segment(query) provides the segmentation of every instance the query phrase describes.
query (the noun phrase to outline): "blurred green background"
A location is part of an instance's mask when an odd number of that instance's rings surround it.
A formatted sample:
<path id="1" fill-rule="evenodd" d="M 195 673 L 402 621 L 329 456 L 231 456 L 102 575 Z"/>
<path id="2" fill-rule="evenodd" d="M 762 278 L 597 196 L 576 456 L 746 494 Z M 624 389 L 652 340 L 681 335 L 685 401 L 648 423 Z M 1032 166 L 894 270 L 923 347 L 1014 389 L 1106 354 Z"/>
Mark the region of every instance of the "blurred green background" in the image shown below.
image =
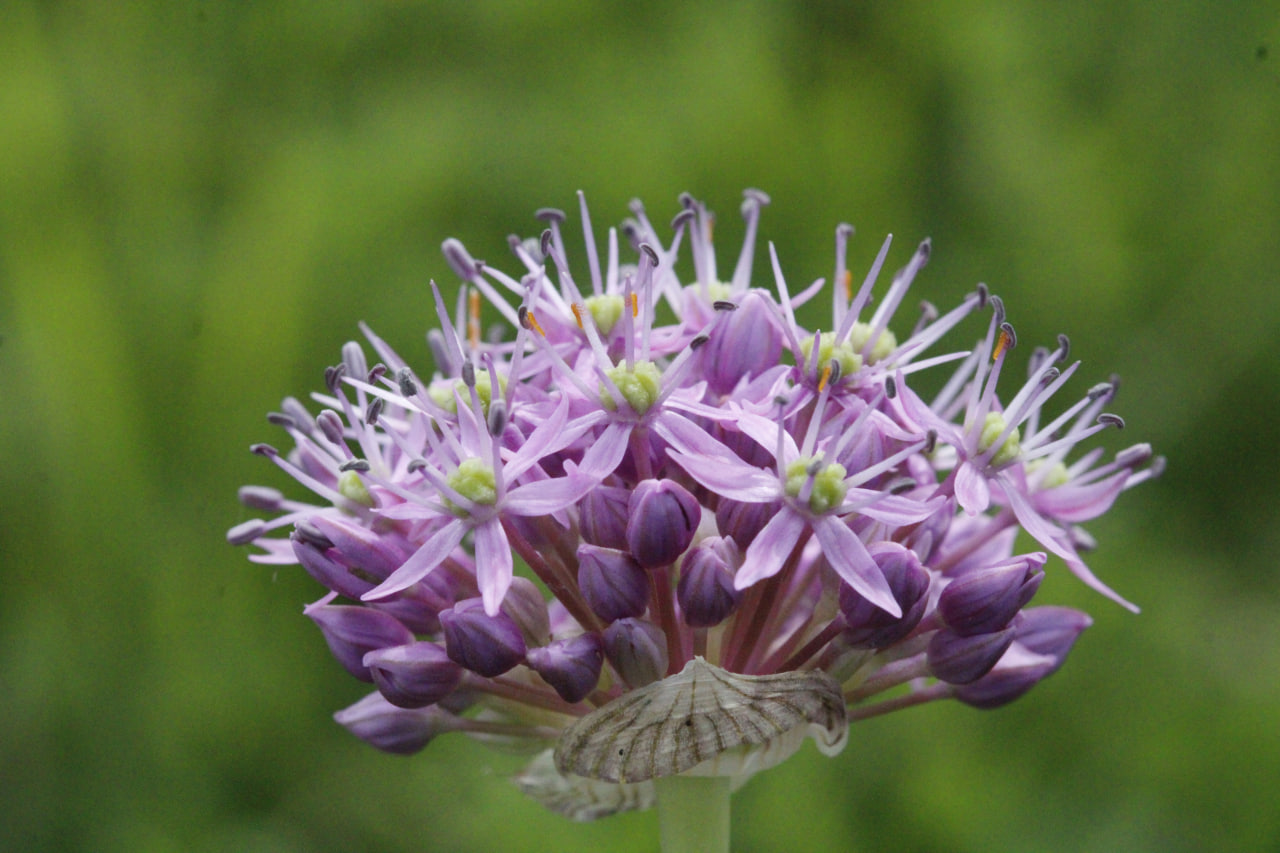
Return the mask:
<path id="1" fill-rule="evenodd" d="M 1013 706 L 987 714 L 949 703 L 859 723 L 844 754 L 828 761 L 809 748 L 735 796 L 734 850 L 1163 851 L 1275 849 L 1280 843 L 1280 629 L 1277 416 L 1280 411 L 1280 15 L 1272 2 L 919 3 L 263 2 L 6 2 L 0 8 L 0 402 L 0 849 L 110 851 L 644 851 L 657 849 L 652 812 L 574 826 L 522 797 L 508 779 L 523 760 L 449 737 L 407 761 L 365 748 L 329 718 L 365 692 L 334 663 L 300 608 L 320 591 L 300 570 L 251 566 L 223 533 L 248 515 L 234 499 L 243 482 L 286 486 L 285 477 L 246 448 L 282 438 L 262 417 L 286 395 L 313 391 L 360 319 L 424 367 L 429 278 L 456 285 L 438 250 L 443 237 L 459 235 L 477 257 L 501 261 L 507 233 L 537 234 L 536 207 L 571 207 L 585 189 L 598 227 L 623 219 L 635 195 L 664 223 L 686 189 L 718 209 L 722 265 L 737 257 L 741 189 L 756 185 L 774 196 L 762 223 L 794 283 L 830 275 L 834 224 L 855 223 L 850 266 L 860 275 L 887 231 L 899 235 L 889 265 L 902 265 L 919 237 L 932 236 L 936 252 L 912 293 L 946 308 L 981 279 L 1003 296 L 1025 346 L 1067 331 L 1084 365 L 1075 392 L 1118 371 L 1126 384 L 1114 408 L 1130 425 L 1110 446 L 1148 439 L 1171 460 L 1165 479 L 1130 493 L 1090 530 L 1102 541 L 1091 566 L 1145 611 L 1134 617 L 1052 570 L 1038 601 L 1086 607 L 1096 618 L 1063 671 Z"/>

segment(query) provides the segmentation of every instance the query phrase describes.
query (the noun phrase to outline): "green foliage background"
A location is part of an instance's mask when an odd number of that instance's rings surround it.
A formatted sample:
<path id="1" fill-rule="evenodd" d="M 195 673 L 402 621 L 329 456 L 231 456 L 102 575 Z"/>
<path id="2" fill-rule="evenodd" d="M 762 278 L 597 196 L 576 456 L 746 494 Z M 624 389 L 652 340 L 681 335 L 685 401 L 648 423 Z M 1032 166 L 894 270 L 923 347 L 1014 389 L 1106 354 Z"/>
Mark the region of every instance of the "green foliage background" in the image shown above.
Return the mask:
<path id="1" fill-rule="evenodd" d="M 989 714 L 946 704 L 857 724 L 847 751 L 829 761 L 808 750 L 735 796 L 735 850 L 1168 851 L 1273 849 L 1280 841 L 1280 682 L 1276 417 L 1280 407 L 1280 16 L 1271 2 L 717 2 L 20 2 L 0 6 L 0 791 L 0 848 L 16 850 L 175 851 L 643 851 L 657 847 L 652 813 L 575 826 L 524 800 L 507 779 L 522 760 L 448 737 L 409 761 L 368 750 L 329 719 L 365 691 L 337 668 L 300 608 L 320 592 L 300 571 L 255 567 L 224 543 L 224 530 L 247 517 L 234 498 L 241 483 L 286 484 L 248 445 L 280 438 L 262 419 L 287 394 L 306 395 L 362 318 L 419 365 L 431 316 L 427 279 L 456 284 L 437 249 L 444 236 L 459 235 L 478 258 L 502 259 L 508 232 L 535 234 L 534 208 L 571 205 L 585 189 L 598 225 L 621 220 L 633 195 L 664 221 L 687 189 L 719 209 L 723 263 L 737 255 L 741 188 L 758 185 L 774 196 L 762 225 L 794 282 L 830 275 L 834 224 L 854 222 L 853 268 L 868 265 L 885 231 L 897 234 L 893 267 L 927 234 L 936 249 L 912 296 L 948 306 L 981 279 L 1003 296 L 1025 346 L 1067 331 L 1084 365 L 1076 392 L 1118 370 L 1127 382 L 1115 408 L 1130 426 L 1112 445 L 1148 439 L 1171 460 L 1165 479 L 1130 493 L 1098 524 L 1094 570 L 1145 608 L 1135 618 L 1052 571 L 1040 599 L 1088 608 L 1096 617 L 1064 670 L 1016 705 Z"/>

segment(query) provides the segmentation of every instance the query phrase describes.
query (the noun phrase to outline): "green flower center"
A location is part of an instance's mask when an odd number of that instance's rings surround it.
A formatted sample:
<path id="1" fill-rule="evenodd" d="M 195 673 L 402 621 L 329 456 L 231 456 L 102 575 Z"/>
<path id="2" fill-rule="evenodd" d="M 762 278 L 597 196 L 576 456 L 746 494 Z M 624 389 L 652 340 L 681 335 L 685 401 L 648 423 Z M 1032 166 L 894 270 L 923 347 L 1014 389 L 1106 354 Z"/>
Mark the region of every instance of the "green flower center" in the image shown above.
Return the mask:
<path id="1" fill-rule="evenodd" d="M 370 508 L 374 507 L 374 501 L 362 479 L 354 469 L 339 473 L 337 485 L 338 490 L 344 497 L 353 502 Z"/>
<path id="2" fill-rule="evenodd" d="M 1043 489 L 1051 489 L 1066 484 L 1070 479 L 1067 467 L 1060 461 L 1049 464 L 1045 459 L 1036 459 L 1026 464 L 1027 475 L 1033 475 L 1040 471 L 1044 470 L 1036 488 Z"/>
<path id="3" fill-rule="evenodd" d="M 854 347 L 847 343 L 836 345 L 833 339 L 834 335 L 824 335 L 820 341 L 818 356 L 818 366 L 819 372 L 834 359 L 838 362 L 841 376 L 848 376 L 861 368 L 863 360 Z M 816 336 L 810 336 L 801 342 L 801 350 L 805 366 L 811 362 L 814 342 Z"/>
<path id="4" fill-rule="evenodd" d="M 639 361 L 632 364 L 630 371 L 624 366 L 619 366 L 606 370 L 605 373 L 618 389 L 626 401 L 637 414 L 643 414 L 657 401 L 661 388 L 661 371 L 653 362 Z M 600 393 L 601 404 L 608 410 L 615 411 L 618 405 L 607 389 L 602 386 Z"/>
<path id="5" fill-rule="evenodd" d="M 813 477 L 813 486 L 808 499 L 809 509 L 815 513 L 823 513 L 841 504 L 847 493 L 847 487 L 844 482 L 847 472 L 843 466 L 836 462 L 822 467 Z M 816 463 L 821 463 L 820 458 L 810 457 L 801 457 L 787 466 L 785 489 L 787 496 L 797 498 L 810 476 L 810 471 Z"/>
<path id="6" fill-rule="evenodd" d="M 428 396 L 439 406 L 452 414 L 457 414 L 457 400 L 455 389 L 464 401 L 469 399 L 469 391 L 462 379 L 450 380 L 442 380 L 432 383 L 427 390 Z M 476 390 L 482 406 L 483 414 L 487 418 L 492 395 L 492 381 L 487 370 L 482 371 L 478 370 L 475 376 Z M 506 378 L 499 376 L 500 393 L 504 393 L 506 388 Z"/>
<path id="7" fill-rule="evenodd" d="M 890 330 L 884 329 L 877 336 L 867 356 L 867 362 L 873 364 L 885 358 L 897 348 L 898 344 L 896 337 Z M 870 324 L 857 322 L 852 326 L 849 336 L 847 346 L 856 353 L 861 353 L 871 339 L 873 329 Z"/>
<path id="8" fill-rule="evenodd" d="M 610 294 L 587 297 L 584 301 L 585 305 L 602 337 L 607 337 L 613 329 L 620 318 L 624 309 L 624 301 L 621 295 Z"/>
<path id="9" fill-rule="evenodd" d="M 495 504 L 497 499 L 496 480 L 493 469 L 479 458 L 469 458 L 462 461 L 456 470 L 447 477 L 447 484 L 464 497 L 476 504 L 491 505 Z M 465 511 L 445 500 L 456 513 L 462 515 Z"/>
<path id="10" fill-rule="evenodd" d="M 988 412 L 979 439 L 978 448 L 979 452 L 985 452 L 991 448 L 1006 428 L 1007 424 L 1002 414 L 997 412 Z M 994 466 L 1001 466 L 1010 462 L 1017 458 L 1020 453 L 1020 434 L 1018 429 L 1014 428 L 1009 432 L 1000 448 L 990 460 L 990 464 Z"/>

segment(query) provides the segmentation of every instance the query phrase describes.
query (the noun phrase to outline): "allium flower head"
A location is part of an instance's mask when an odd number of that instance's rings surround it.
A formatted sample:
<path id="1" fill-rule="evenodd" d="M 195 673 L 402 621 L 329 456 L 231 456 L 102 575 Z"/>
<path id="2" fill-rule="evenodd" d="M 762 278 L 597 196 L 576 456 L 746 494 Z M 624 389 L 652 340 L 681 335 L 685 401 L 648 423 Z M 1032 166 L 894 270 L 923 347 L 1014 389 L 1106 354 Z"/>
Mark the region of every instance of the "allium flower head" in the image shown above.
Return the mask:
<path id="1" fill-rule="evenodd" d="M 656 227 L 638 201 L 621 229 L 608 229 L 603 263 L 584 198 L 578 200 L 588 268 L 571 271 L 562 212 L 544 209 L 541 237 L 511 240 L 515 274 L 476 261 L 456 238 L 442 248 L 463 286 L 452 312 L 435 284 L 434 375 L 419 375 L 383 340 L 361 327 L 378 362 L 369 366 L 364 345 L 348 343 L 310 408 L 290 397 L 269 420 L 289 433 L 290 451 L 254 447 L 314 494 L 307 503 L 262 486 L 241 489 L 241 503 L 272 518 L 247 520 L 227 533 L 230 543 L 255 546 L 254 562 L 301 565 L 327 592 L 306 608 L 339 664 L 378 690 L 335 717 L 355 735 L 388 752 L 411 753 L 446 731 L 543 747 L 517 783 L 546 806 L 580 820 L 651 805 L 654 780 L 675 774 L 745 778 L 789 756 L 810 735 L 825 753 L 842 748 L 850 721 L 947 697 L 981 709 L 1011 702 L 1060 667 L 1090 617 L 1065 607 L 1028 607 L 1056 557 L 1090 587 L 1132 609 L 1085 566 L 1080 552 L 1093 543 L 1078 525 L 1104 513 L 1122 491 L 1158 474 L 1163 463 L 1142 443 L 1106 459 L 1093 437 L 1124 423 L 1106 410 L 1119 388 L 1114 378 L 1060 403 L 1080 362 L 1068 362 L 1068 341 L 1033 351 L 1025 382 L 1008 380 L 1017 339 L 1002 302 L 982 285 L 944 313 L 926 303 L 918 319 L 895 315 L 932 252 L 925 240 L 872 304 L 891 245 L 885 239 L 856 291 L 848 265 L 852 227 L 836 228 L 834 278 L 794 290 L 771 243 L 766 276 L 754 264 L 759 221 L 769 197 L 753 189 L 741 205 L 747 233 L 730 277 L 719 278 L 709 210 L 686 195 L 669 226 Z M 802 327 L 796 310 L 829 290 L 833 311 L 820 329 Z M 485 299 L 510 323 L 506 337 L 480 340 L 478 316 Z M 950 372 L 942 390 L 926 402 L 911 385 L 919 371 Z M 1015 554 L 1020 528 L 1044 550 Z"/>

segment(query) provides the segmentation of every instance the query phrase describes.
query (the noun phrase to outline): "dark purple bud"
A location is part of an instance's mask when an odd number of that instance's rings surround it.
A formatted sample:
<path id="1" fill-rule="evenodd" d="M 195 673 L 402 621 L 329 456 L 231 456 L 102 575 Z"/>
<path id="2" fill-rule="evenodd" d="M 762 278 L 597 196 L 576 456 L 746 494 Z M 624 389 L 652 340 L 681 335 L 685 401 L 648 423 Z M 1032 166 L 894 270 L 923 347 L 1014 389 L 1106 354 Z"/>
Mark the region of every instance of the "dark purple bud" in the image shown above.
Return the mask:
<path id="1" fill-rule="evenodd" d="M 514 577 L 501 605 L 501 611 L 510 617 L 520 629 L 527 647 L 544 644 L 550 639 L 550 622 L 546 602 L 539 588 L 525 577 Z"/>
<path id="2" fill-rule="evenodd" d="M 332 543 L 332 547 L 343 563 L 351 568 L 354 574 L 379 582 L 385 579 L 403 564 L 408 555 L 398 548 L 387 538 L 367 528 L 338 516 L 314 515 L 309 520 L 313 527 Z"/>
<path id="3" fill-rule="evenodd" d="M 495 616 L 486 615 L 481 598 L 473 598 L 456 603 L 452 609 L 442 611 L 439 615 L 448 655 L 455 662 L 469 670 L 486 677 L 494 677 L 508 671 L 523 660 L 526 648 L 521 631 L 512 618 L 501 611 Z"/>
<path id="4" fill-rule="evenodd" d="M 643 480 L 633 490 L 630 498 L 626 534 L 628 549 L 639 564 L 646 568 L 655 568 L 671 565 L 690 544 L 701 520 L 701 507 L 695 497 L 685 488 L 672 480 Z"/>
<path id="5" fill-rule="evenodd" d="M 1038 552 L 1008 560 L 990 567 L 969 571 L 951 581 L 943 590 L 938 601 L 938 613 L 944 623 L 956 633 L 962 636 L 990 633 L 1008 625 L 1016 613 L 1032 599 L 1045 575 L 1041 569 L 1046 559 L 1046 554 Z"/>
<path id="6" fill-rule="evenodd" d="M 606 622 L 643 615 L 648 605 L 650 586 L 648 575 L 630 555 L 624 551 L 584 544 L 578 547 L 578 581 L 583 597 L 594 612 Z"/>
<path id="7" fill-rule="evenodd" d="M 930 670 L 934 676 L 949 683 L 959 685 L 971 683 L 985 675 L 992 669 L 1009 648 L 1015 638 L 1015 628 L 1011 626 L 999 631 L 971 636 L 961 636 L 948 629 L 941 629 L 931 638 L 926 651 Z"/>
<path id="8" fill-rule="evenodd" d="M 601 486 L 590 491 L 579 503 L 579 525 L 582 537 L 589 544 L 620 550 L 627 550 L 626 529 L 630 496 L 629 489 Z"/>
<path id="9" fill-rule="evenodd" d="M 703 374 L 712 390 L 719 394 L 729 393 L 744 377 L 750 379 L 770 368 L 777 366 L 783 345 L 783 336 L 764 295 L 760 291 L 750 290 L 739 300 L 736 311 L 722 315 L 709 335 L 708 343 L 700 352 Z"/>
<path id="10" fill-rule="evenodd" d="M 526 656 L 528 665 L 556 690 L 562 699 L 571 703 L 581 701 L 595 689 L 598 683 L 604 660 L 603 643 L 599 634 L 589 633 L 553 642 L 543 647 L 529 649 Z"/>
<path id="11" fill-rule="evenodd" d="M 776 515 L 781 505 L 779 502 L 757 503 L 749 503 L 721 498 L 716 511 L 717 528 L 724 537 L 731 537 L 740 548 L 745 549 L 750 545 L 772 517 Z"/>
<path id="12" fill-rule="evenodd" d="M 990 709 L 1012 702 L 1061 667 L 1080 633 L 1093 623 L 1086 613 L 1063 607 L 1040 607 L 1027 610 L 1019 614 L 1013 626 L 1016 634 L 1016 643 L 989 673 L 972 683 L 958 687 L 953 695 L 962 702 L 981 709 Z"/>
<path id="13" fill-rule="evenodd" d="M 363 660 L 381 694 L 392 704 L 404 708 L 420 708 L 436 703 L 454 690 L 461 680 L 464 670 L 449 658 L 445 650 L 435 643 L 422 641 L 374 650 L 365 655 Z"/>
<path id="14" fill-rule="evenodd" d="M 282 412 L 291 417 L 298 428 L 304 432 L 309 433 L 315 428 L 314 419 L 304 405 L 294 397 L 287 397 L 282 400 L 281 406 Z"/>
<path id="15" fill-rule="evenodd" d="M 718 624 L 730 615 L 741 599 L 742 592 L 734 588 L 734 571 L 739 561 L 738 550 L 732 539 L 709 537 L 698 544 L 684 559 L 677 588 L 677 596 L 685 622 L 692 627 L 710 627 Z"/>
<path id="16" fill-rule="evenodd" d="M 304 614 L 313 620 L 321 630 L 333 655 L 352 675 L 363 681 L 372 682 L 373 678 L 363 661 L 366 654 L 377 649 L 411 643 L 416 639 L 409 630 L 390 614 L 362 606 L 328 604 L 333 596 L 329 596 L 304 608 Z"/>
<path id="17" fill-rule="evenodd" d="M 330 547 L 323 547 L 317 542 L 303 533 L 301 529 L 295 529 L 290 538 L 291 545 L 295 556 L 306 571 L 315 579 L 328 589 L 353 599 L 358 599 L 366 592 L 373 588 L 379 581 L 373 578 L 363 578 L 354 573 L 344 564 L 337 559 L 337 552 Z"/>
<path id="18" fill-rule="evenodd" d="M 416 709 L 399 708 L 391 704 L 380 694 L 374 692 L 349 707 L 334 714 L 334 719 L 354 735 L 380 750 L 394 754 L 407 755 L 421 751 L 435 735 L 455 730 L 458 726 L 455 717 L 448 712 L 435 707 Z"/>
<path id="19" fill-rule="evenodd" d="M 908 635 L 919 623 L 926 609 L 930 577 L 913 551 L 893 542 L 877 542 L 867 548 L 878 566 L 902 612 L 902 617 L 895 617 L 865 598 L 846 583 L 841 582 L 839 592 L 839 607 L 847 625 L 842 637 L 851 647 L 877 649 L 892 645 Z"/>
<path id="20" fill-rule="evenodd" d="M 668 664 L 667 642 L 664 634 L 658 626 L 641 619 L 628 618 L 616 621 L 605 630 L 603 638 L 605 655 L 609 662 L 628 686 L 634 689 L 659 680 L 665 676 Z"/>

